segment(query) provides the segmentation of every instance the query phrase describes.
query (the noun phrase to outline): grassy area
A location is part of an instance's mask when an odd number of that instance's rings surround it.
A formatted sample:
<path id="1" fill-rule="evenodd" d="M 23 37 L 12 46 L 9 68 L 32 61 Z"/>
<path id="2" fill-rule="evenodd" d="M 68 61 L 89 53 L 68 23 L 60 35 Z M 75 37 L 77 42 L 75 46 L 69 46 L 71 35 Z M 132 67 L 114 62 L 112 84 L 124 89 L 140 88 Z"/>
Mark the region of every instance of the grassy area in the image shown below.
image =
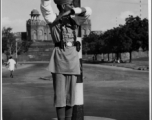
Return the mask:
<path id="1" fill-rule="evenodd" d="M 130 63 L 127 61 L 122 62 L 124 63 L 117 63 L 105 61 L 103 62 L 99 61 L 85 60 L 84 63 L 96 64 L 103 65 L 113 66 L 122 67 L 134 69 L 139 70 L 149 70 L 149 57 L 140 57 L 142 58 L 138 58 L 132 59 L 132 62 Z"/>

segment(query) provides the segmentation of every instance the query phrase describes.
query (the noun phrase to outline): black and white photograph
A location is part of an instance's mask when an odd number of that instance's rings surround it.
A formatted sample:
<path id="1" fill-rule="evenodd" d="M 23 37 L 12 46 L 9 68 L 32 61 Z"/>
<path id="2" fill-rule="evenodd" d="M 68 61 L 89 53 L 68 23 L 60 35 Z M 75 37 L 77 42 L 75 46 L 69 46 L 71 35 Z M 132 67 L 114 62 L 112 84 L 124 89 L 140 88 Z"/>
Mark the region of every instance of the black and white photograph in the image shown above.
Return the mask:
<path id="1" fill-rule="evenodd" d="M 151 120 L 151 33 L 151 0 L 1 0 L 1 116 L 0 120 Z"/>

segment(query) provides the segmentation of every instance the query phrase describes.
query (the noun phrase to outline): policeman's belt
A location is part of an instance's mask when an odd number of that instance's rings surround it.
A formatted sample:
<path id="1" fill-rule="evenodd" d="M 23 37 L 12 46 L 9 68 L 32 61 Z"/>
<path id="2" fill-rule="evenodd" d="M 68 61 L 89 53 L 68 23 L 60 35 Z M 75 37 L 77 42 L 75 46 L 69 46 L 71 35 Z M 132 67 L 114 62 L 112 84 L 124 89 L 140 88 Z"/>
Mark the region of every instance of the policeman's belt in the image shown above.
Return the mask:
<path id="1" fill-rule="evenodd" d="M 76 46 L 78 44 L 74 41 L 67 41 L 69 42 L 64 42 L 64 45 L 69 47 Z M 61 47 L 61 42 L 56 42 L 55 45 L 55 47 Z"/>

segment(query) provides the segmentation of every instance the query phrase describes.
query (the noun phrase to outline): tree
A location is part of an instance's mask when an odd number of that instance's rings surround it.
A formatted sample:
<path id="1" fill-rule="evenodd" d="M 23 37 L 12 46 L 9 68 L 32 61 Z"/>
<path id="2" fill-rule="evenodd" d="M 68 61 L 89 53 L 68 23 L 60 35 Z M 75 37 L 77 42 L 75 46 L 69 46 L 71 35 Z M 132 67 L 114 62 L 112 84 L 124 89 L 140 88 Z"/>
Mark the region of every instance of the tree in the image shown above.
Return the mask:
<path id="1" fill-rule="evenodd" d="M 25 39 L 21 38 L 17 41 L 16 40 L 17 38 L 16 34 L 12 32 L 12 28 L 10 27 L 7 28 L 3 27 L 2 32 L 2 50 L 3 54 L 4 52 L 8 54 L 6 55 L 11 55 L 17 52 L 17 54 L 21 54 L 28 51 L 28 49 L 32 43 L 32 41 L 30 40 Z M 17 46 L 16 46 L 16 42 L 17 42 Z M 17 47 L 17 50 L 16 48 Z"/>
<path id="2" fill-rule="evenodd" d="M 132 51 L 138 51 L 140 47 L 141 48 L 145 51 L 146 51 L 150 48 L 148 48 L 149 43 L 148 38 L 148 19 L 144 18 L 146 19 L 141 20 L 141 18 L 137 16 L 135 17 L 134 17 L 130 15 L 127 19 L 126 17 L 126 23 L 123 25 L 119 25 L 118 27 L 105 31 L 103 34 L 99 35 L 98 35 L 93 32 L 92 31 L 90 35 L 84 37 L 83 44 L 84 47 L 83 50 L 86 53 L 94 54 L 94 56 L 97 56 L 97 54 L 106 53 L 108 54 L 108 61 L 109 59 L 109 53 L 116 53 L 117 59 L 121 59 L 121 54 L 119 53 L 128 52 L 130 53 L 130 63 L 132 60 Z"/>
<path id="3" fill-rule="evenodd" d="M 10 27 L 7 28 L 3 27 L 2 32 L 2 52 L 7 51 L 9 55 L 12 55 L 15 51 L 15 37 L 13 33 L 12 32 L 12 28 Z"/>
<path id="4" fill-rule="evenodd" d="M 131 63 L 132 55 L 132 51 L 138 51 L 141 46 L 144 50 L 148 50 L 148 20 L 144 19 L 145 20 L 141 20 L 141 18 L 137 16 L 138 17 L 128 16 L 130 17 L 126 18 L 126 22 L 125 26 L 126 30 L 126 35 L 131 42 L 130 42 L 131 44 L 129 49 L 130 57 L 130 61 Z"/>
<path id="5" fill-rule="evenodd" d="M 21 42 L 19 42 L 18 54 L 21 54 L 27 52 L 29 48 L 33 42 L 32 40 L 25 40 L 23 38 Z"/>
<path id="6" fill-rule="evenodd" d="M 112 51 L 111 47 L 112 49 L 112 43 L 111 45 L 112 41 L 111 40 L 113 35 L 112 32 L 112 30 L 107 30 L 105 33 L 101 34 L 99 38 L 100 42 L 100 53 L 103 54 L 108 53 L 108 62 L 109 60 L 109 53 L 113 52 Z"/>
<path id="7" fill-rule="evenodd" d="M 87 53 L 88 55 L 89 48 L 88 39 L 89 39 L 87 35 L 84 35 L 82 42 L 82 47 L 83 45 L 82 49 L 82 53 L 86 55 Z"/>
<path id="8" fill-rule="evenodd" d="M 143 50 L 144 51 L 148 51 L 149 49 L 149 40 L 148 35 L 149 37 L 148 24 L 148 18 L 147 20 L 146 18 L 142 20 L 141 23 L 141 27 L 140 31 L 141 35 L 141 39 L 142 43 L 141 46 Z"/>
<path id="9" fill-rule="evenodd" d="M 26 37 L 22 37 L 22 35 L 18 35 L 20 36 L 16 35 L 16 38 L 17 42 L 16 40 L 17 44 L 17 53 L 20 54 L 24 53 L 28 51 L 28 49 L 33 42 L 31 41 L 33 40 L 27 40 Z"/>
<path id="10" fill-rule="evenodd" d="M 99 36 L 99 35 L 93 32 L 91 32 L 88 36 L 84 36 L 83 41 L 82 43 L 84 47 L 82 48 L 83 50 L 83 52 L 87 53 L 86 52 L 90 54 L 94 54 L 95 60 L 97 60 L 97 56 L 100 52 L 100 48 L 99 39 L 98 40 Z"/>
<path id="11" fill-rule="evenodd" d="M 123 50 L 124 42 L 122 38 L 123 38 L 122 35 L 123 29 L 122 31 L 123 26 L 119 26 L 119 27 L 111 29 L 106 31 L 103 36 L 100 37 L 102 37 L 104 41 L 104 45 L 103 49 L 105 50 L 102 50 L 106 53 L 108 53 L 108 61 L 109 59 L 109 53 L 116 53 L 117 59 L 117 61 L 120 57 L 121 58 L 120 54 Z"/>

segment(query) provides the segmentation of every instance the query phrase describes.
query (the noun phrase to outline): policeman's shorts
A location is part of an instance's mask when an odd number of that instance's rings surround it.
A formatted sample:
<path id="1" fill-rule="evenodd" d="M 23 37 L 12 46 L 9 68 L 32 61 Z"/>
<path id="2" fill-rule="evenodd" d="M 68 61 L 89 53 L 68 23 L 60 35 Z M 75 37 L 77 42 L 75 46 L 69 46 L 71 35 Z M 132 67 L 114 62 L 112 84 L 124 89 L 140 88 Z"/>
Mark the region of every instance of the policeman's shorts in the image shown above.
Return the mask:
<path id="1" fill-rule="evenodd" d="M 72 106 L 74 106 L 75 100 L 75 90 L 77 78 L 78 77 L 74 75 L 58 74 L 52 73 L 53 82 L 54 94 L 54 106 L 57 107 Z"/>

